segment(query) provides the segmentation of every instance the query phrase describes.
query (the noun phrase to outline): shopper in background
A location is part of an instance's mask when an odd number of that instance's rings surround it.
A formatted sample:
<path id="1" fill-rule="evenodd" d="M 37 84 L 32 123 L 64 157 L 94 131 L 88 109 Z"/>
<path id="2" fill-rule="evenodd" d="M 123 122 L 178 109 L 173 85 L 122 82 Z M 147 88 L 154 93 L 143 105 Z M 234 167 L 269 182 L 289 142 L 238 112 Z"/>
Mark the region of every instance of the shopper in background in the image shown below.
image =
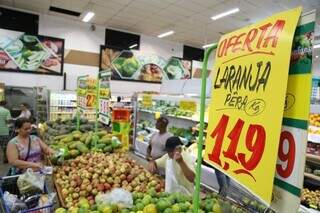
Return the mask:
<path id="1" fill-rule="evenodd" d="M 31 125 L 32 125 L 30 120 L 26 118 L 20 118 L 15 122 L 15 126 L 17 130 L 18 134 L 16 137 L 9 141 L 7 148 L 7 157 L 9 162 L 12 166 L 10 170 L 8 175 L 18 174 L 24 171 L 28 168 L 32 168 L 35 172 L 36 171 L 40 170 L 43 166 L 41 162 L 43 158 L 43 154 L 50 155 L 55 152 L 50 148 L 36 136 L 30 134 L 32 129 Z"/>
<path id="2" fill-rule="evenodd" d="M 122 102 L 121 101 L 122 98 L 119 96 L 117 97 L 117 101 L 113 106 L 113 108 L 123 108 L 124 107 L 124 103 Z"/>
<path id="3" fill-rule="evenodd" d="M 26 103 L 21 103 L 20 106 L 21 112 L 17 119 L 20 118 L 25 118 L 30 119 L 31 115 L 31 112 L 28 110 L 27 105 Z"/>
<path id="4" fill-rule="evenodd" d="M 222 197 L 226 197 L 227 196 L 227 192 L 230 185 L 230 178 L 222 172 L 216 169 L 215 172 L 216 176 L 219 186 L 219 193 Z"/>
<path id="5" fill-rule="evenodd" d="M 185 194 L 192 195 L 194 191 L 194 184 L 195 174 L 194 170 L 195 164 L 194 158 L 193 158 L 183 149 L 181 141 L 179 137 L 171 137 L 166 141 L 165 148 L 167 154 L 156 160 L 150 160 L 148 167 L 149 171 L 153 173 L 157 172 L 159 168 L 165 168 L 165 191 L 169 193 L 179 192 Z"/>
<path id="6" fill-rule="evenodd" d="M 9 140 L 9 128 L 8 124 L 11 117 L 10 111 L 4 107 L 6 105 L 6 101 L 0 101 L 0 144 L 3 154 L 3 162 L 5 163 L 7 162 L 6 155 L 6 150 L 7 144 Z"/>
<path id="7" fill-rule="evenodd" d="M 168 119 L 164 117 L 161 117 L 157 119 L 156 124 L 156 129 L 160 132 L 155 132 L 151 137 L 149 145 L 147 149 L 147 159 L 150 160 L 154 160 L 159 158 L 166 154 L 165 147 L 165 146 L 167 139 L 173 136 L 171 133 L 167 132 L 168 120 Z"/>

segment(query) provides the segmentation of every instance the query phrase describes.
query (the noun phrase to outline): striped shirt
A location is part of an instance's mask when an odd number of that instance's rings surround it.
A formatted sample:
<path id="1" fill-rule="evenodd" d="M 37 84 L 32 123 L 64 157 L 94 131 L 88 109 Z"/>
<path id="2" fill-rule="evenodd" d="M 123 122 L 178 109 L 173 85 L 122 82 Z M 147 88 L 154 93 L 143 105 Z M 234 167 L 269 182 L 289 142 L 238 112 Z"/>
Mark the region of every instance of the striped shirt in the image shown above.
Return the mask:
<path id="1" fill-rule="evenodd" d="M 9 129 L 7 124 L 7 120 L 11 119 L 11 115 L 9 110 L 5 108 L 0 106 L 0 134 L 1 136 L 5 136 L 9 135 Z"/>

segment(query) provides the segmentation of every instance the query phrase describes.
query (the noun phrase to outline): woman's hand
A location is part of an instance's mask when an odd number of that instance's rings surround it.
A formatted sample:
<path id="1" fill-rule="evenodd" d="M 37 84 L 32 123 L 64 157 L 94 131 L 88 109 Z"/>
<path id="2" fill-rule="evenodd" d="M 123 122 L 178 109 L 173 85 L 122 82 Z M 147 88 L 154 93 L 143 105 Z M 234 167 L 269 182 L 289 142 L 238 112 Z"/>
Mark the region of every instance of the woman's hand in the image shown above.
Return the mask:
<path id="1" fill-rule="evenodd" d="M 33 171 L 38 171 L 42 169 L 43 168 L 43 164 L 41 163 L 32 163 L 32 167 Z"/>
<path id="2" fill-rule="evenodd" d="M 51 156 L 54 155 L 55 151 L 51 148 L 49 147 L 48 146 L 47 155 Z"/>

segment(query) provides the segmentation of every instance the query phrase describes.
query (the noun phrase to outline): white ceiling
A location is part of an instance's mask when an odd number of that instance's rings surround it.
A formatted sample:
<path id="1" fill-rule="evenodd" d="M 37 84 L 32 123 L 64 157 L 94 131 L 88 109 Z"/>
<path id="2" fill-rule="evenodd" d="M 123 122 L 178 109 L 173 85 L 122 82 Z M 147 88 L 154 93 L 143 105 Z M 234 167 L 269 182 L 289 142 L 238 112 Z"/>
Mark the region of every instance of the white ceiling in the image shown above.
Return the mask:
<path id="1" fill-rule="evenodd" d="M 175 34 L 164 39 L 166 39 L 179 42 L 193 46 L 201 47 L 203 44 L 218 41 L 222 33 L 226 33 L 254 22 L 280 11 L 298 6 L 303 6 L 305 12 L 316 8 L 320 8 L 320 0 L 0 0 L 0 4 L 8 6 L 40 13 L 60 16 L 64 16 L 57 13 L 49 12 L 49 5 L 75 11 L 82 12 L 88 9 L 95 11 L 95 15 L 91 22 L 102 26 L 120 29 L 146 35 L 155 36 L 169 30 L 174 30 Z M 209 17 L 239 6 L 240 12 L 222 19 L 212 21 Z"/>

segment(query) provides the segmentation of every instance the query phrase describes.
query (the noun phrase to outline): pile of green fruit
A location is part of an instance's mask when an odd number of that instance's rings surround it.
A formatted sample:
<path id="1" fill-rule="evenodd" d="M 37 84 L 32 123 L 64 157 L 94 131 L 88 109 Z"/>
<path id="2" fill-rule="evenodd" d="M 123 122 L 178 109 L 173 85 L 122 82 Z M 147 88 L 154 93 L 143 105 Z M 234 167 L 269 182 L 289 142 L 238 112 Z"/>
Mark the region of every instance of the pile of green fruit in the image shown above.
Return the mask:
<path id="1" fill-rule="evenodd" d="M 182 137 L 188 140 L 189 142 L 195 139 L 195 138 L 192 133 L 192 129 L 190 128 L 188 129 L 184 128 L 180 128 L 173 126 L 169 128 L 169 132 L 170 132 L 175 136 Z"/>
<path id="2" fill-rule="evenodd" d="M 61 119 L 59 118 L 54 121 L 48 121 L 44 123 L 43 128 L 43 136 L 46 141 L 48 141 L 52 140 L 54 136 L 62 135 L 70 133 L 76 130 L 76 126 L 77 118 L 75 117 L 71 119 Z M 90 122 L 85 118 L 81 118 L 80 121 L 80 125 L 79 129 L 81 132 L 92 131 L 94 130 L 95 124 L 94 122 Z M 102 124 L 98 123 L 98 128 L 103 128 Z"/>
<path id="3" fill-rule="evenodd" d="M 163 100 L 154 100 L 153 99 L 154 103 L 151 107 L 142 107 L 142 109 L 149 110 L 156 112 L 161 112 L 161 114 L 173 116 L 177 116 L 177 117 L 181 116 L 186 117 L 192 117 L 194 114 L 194 112 L 185 110 L 182 110 L 177 103 L 167 102 Z M 142 106 L 142 100 L 139 104 L 139 106 Z"/>
<path id="4" fill-rule="evenodd" d="M 182 212 L 191 213 L 193 212 L 192 196 L 188 196 L 184 194 L 176 193 L 169 194 L 164 192 L 157 193 L 154 189 L 151 189 L 145 194 L 138 192 L 132 193 L 133 197 L 133 208 L 122 208 L 115 204 L 111 204 L 103 203 L 92 205 L 90 206 L 88 201 L 85 199 L 81 199 L 76 207 L 71 207 L 68 212 L 75 213 L 81 212 L 102 213 L 169 213 L 178 213 Z M 202 199 L 200 205 L 199 213 L 205 213 L 203 212 L 214 213 L 246 213 L 247 211 L 236 205 L 224 200 L 220 199 L 217 194 L 211 194 Z M 65 213 L 68 211 L 61 208 L 54 213 Z"/>
<path id="5" fill-rule="evenodd" d="M 79 131 L 74 131 L 68 134 L 60 135 L 53 137 L 51 141 L 48 142 L 50 147 L 56 151 L 54 155 L 50 158 L 52 165 L 62 165 L 63 161 L 69 159 L 74 158 L 82 154 L 88 153 L 90 151 L 100 152 L 107 153 L 111 153 L 121 148 L 121 143 L 115 135 L 111 134 L 103 130 L 95 133 L 91 131 L 83 133 Z"/>

